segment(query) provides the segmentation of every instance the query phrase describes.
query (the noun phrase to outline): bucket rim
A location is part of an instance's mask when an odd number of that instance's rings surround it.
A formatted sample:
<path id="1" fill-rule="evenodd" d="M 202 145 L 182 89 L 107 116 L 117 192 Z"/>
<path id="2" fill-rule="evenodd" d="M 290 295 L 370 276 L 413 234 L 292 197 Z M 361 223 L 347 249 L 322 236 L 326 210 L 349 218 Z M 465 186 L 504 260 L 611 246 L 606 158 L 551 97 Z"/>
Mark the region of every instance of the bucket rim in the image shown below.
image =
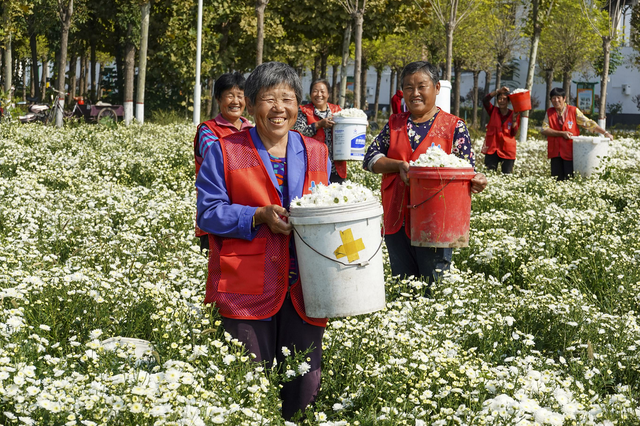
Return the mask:
<path id="1" fill-rule="evenodd" d="M 367 117 L 351 117 L 333 116 L 333 118 L 332 118 L 336 124 L 354 124 L 369 125 L 369 122 Z"/>

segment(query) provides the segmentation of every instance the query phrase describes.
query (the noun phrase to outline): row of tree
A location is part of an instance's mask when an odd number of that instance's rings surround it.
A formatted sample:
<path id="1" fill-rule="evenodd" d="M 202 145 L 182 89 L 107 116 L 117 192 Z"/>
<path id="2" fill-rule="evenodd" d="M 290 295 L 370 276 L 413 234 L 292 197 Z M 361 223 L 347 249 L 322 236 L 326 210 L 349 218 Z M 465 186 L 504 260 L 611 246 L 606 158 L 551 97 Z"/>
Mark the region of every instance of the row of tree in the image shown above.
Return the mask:
<path id="1" fill-rule="evenodd" d="M 213 84 L 217 75 L 231 70 L 248 71 L 264 60 L 278 60 L 288 63 L 300 72 L 309 69 L 314 78 L 327 77 L 329 66 L 332 70 L 333 98 L 344 105 L 347 85 L 347 63 L 354 56 L 354 106 L 364 108 L 366 103 L 367 71 L 372 66 L 377 72 L 374 112 L 378 110 L 382 72 L 391 68 L 391 83 L 397 80 L 402 67 L 413 60 L 426 59 L 441 65 L 444 79 L 453 81 L 453 113 L 459 113 L 461 74 L 470 71 L 474 80 L 473 125 L 478 123 L 478 83 L 481 72 L 486 74 L 484 93 L 490 92 L 489 82 L 493 80 L 496 88 L 500 87 L 503 73 L 513 67 L 513 57 L 528 54 L 527 88 L 532 88 L 535 72 L 549 84 L 560 76 L 568 92 L 574 71 L 596 72 L 601 76 L 600 114 L 602 119 L 606 110 L 606 77 L 620 61 L 615 53 L 619 43 L 618 28 L 623 9 L 634 2 L 622 0 L 323 0 L 204 0 L 202 74 L 205 78 L 204 110 L 207 116 L 214 114 Z M 61 92 L 68 92 L 66 103 L 79 95 L 95 101 L 105 96 L 107 100 L 124 104 L 127 123 L 133 116 L 134 91 L 139 106 L 146 102 L 150 109 L 170 109 L 187 111 L 192 107 L 195 76 L 197 0 L 3 0 L 2 75 L 6 93 L 14 86 L 34 97 L 42 99 L 49 80 Z M 137 109 L 137 118 L 141 121 L 145 110 Z M 138 69 L 138 84 L 134 84 L 136 64 Z"/>

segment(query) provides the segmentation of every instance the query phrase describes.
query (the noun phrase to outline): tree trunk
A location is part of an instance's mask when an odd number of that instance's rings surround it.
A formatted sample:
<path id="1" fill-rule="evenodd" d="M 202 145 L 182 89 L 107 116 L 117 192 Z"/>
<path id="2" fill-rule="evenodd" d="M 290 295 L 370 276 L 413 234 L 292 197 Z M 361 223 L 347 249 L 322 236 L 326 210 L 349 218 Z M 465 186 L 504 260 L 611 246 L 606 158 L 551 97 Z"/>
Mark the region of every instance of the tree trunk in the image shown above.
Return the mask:
<path id="1" fill-rule="evenodd" d="M 30 95 L 40 100 L 41 95 L 40 88 L 40 83 L 38 66 L 37 45 L 37 38 L 35 32 L 30 35 L 31 62 L 31 78 L 34 89 Z"/>
<path id="2" fill-rule="evenodd" d="M 57 102 L 58 108 L 56 111 L 56 127 L 62 127 L 63 123 L 64 94 L 65 90 L 65 79 L 67 58 L 68 36 L 71 23 L 71 19 L 73 12 L 73 0 L 69 0 L 64 11 L 62 0 L 58 0 L 60 7 L 60 16 L 62 25 L 60 47 L 58 77 L 58 85 Z"/>
<path id="3" fill-rule="evenodd" d="M 567 104 L 571 104 L 571 74 L 573 74 L 569 71 L 564 71 L 563 74 L 563 90 L 565 91 L 566 95 L 566 102 Z"/>
<path id="4" fill-rule="evenodd" d="M 124 69 L 124 49 L 123 45 L 118 41 L 115 47 L 116 76 L 116 85 L 118 96 L 119 102 L 124 102 L 124 82 L 125 78 Z"/>
<path id="5" fill-rule="evenodd" d="M 495 90 L 499 90 L 501 87 L 502 67 L 502 62 L 500 58 L 499 59 L 496 65 L 496 75 Z"/>
<path id="6" fill-rule="evenodd" d="M 381 83 L 382 73 L 382 69 L 377 69 L 376 72 L 376 86 L 375 93 L 374 114 L 374 122 L 377 122 L 378 117 L 379 103 L 379 99 Z"/>
<path id="7" fill-rule="evenodd" d="M 68 103 L 72 103 L 74 98 L 76 97 L 77 70 L 77 55 L 74 51 L 71 55 L 69 63 L 69 77 L 68 94 L 69 92 Z"/>
<path id="8" fill-rule="evenodd" d="M 351 34 L 352 24 L 351 20 L 349 20 L 345 29 L 343 39 L 342 54 L 341 73 L 340 71 L 341 76 L 339 98 L 339 105 L 341 108 L 345 108 L 347 82 L 348 78 L 347 73 L 347 68 L 349 56 L 349 51 Z"/>
<path id="9" fill-rule="evenodd" d="M 451 81 L 452 74 L 452 70 L 453 32 L 454 26 L 452 21 L 445 23 L 446 41 L 446 65 L 445 69 L 444 80 Z M 455 17 L 455 11 L 453 16 Z"/>
<path id="10" fill-rule="evenodd" d="M 44 102 L 45 101 L 46 91 L 46 84 L 49 77 L 49 61 L 44 59 L 43 64 L 42 76 L 40 84 L 41 88 L 41 95 L 40 99 Z"/>
<path id="11" fill-rule="evenodd" d="M 315 81 L 319 78 L 321 63 L 321 58 L 318 54 L 314 59 L 314 66 L 312 70 L 312 82 Z"/>
<path id="12" fill-rule="evenodd" d="M 141 36 L 139 56 L 138 71 L 137 97 L 136 104 L 136 119 L 140 124 L 144 124 L 144 102 L 146 78 L 147 57 L 148 45 L 149 22 L 150 6 L 150 2 L 147 2 L 141 6 Z"/>
<path id="13" fill-rule="evenodd" d="M 31 67 L 30 78 L 30 97 L 34 97 L 35 95 L 36 87 L 38 87 L 34 78 L 33 71 L 33 67 Z"/>
<path id="14" fill-rule="evenodd" d="M 89 95 L 89 82 L 90 72 L 89 57 L 85 55 L 84 60 L 85 77 L 84 82 L 84 86 L 83 91 L 86 97 L 90 96 Z"/>
<path id="15" fill-rule="evenodd" d="M 392 68 L 391 71 L 389 82 L 389 112 L 391 115 L 392 111 L 391 104 L 392 102 L 392 98 L 395 93 L 397 89 L 394 89 L 394 85 L 396 80 L 396 71 Z"/>
<path id="16" fill-rule="evenodd" d="M 328 65 L 327 63 L 328 57 L 328 53 L 326 52 L 322 52 L 321 57 L 320 78 L 326 80 L 327 76 L 327 69 Z"/>
<path id="17" fill-rule="evenodd" d="M 603 69 L 601 77 L 601 87 L 599 107 L 599 118 L 598 123 L 602 128 L 606 128 L 606 103 L 607 91 L 609 68 L 611 45 L 611 37 L 607 36 L 602 37 L 604 58 Z"/>
<path id="18" fill-rule="evenodd" d="M 535 68 L 537 57 L 537 53 L 542 27 L 538 19 L 539 9 L 539 4 L 540 0 L 532 0 L 532 13 L 533 31 L 529 56 L 529 64 L 528 68 L 525 88 L 530 91 L 532 91 Z M 525 111 L 521 113 L 520 134 L 519 141 L 524 142 L 526 141 L 528 130 L 529 111 Z"/>
<path id="19" fill-rule="evenodd" d="M 338 76 L 340 72 L 339 70 L 340 64 L 338 63 L 336 64 L 332 64 L 332 89 L 331 98 L 330 102 L 336 104 L 338 103 L 337 98 L 338 100 L 338 89 L 337 84 L 338 80 Z"/>
<path id="20" fill-rule="evenodd" d="M 458 116 L 460 115 L 460 97 L 461 75 L 462 69 L 460 65 L 454 62 L 455 82 L 454 80 L 453 91 L 454 102 L 453 105 L 453 115 Z"/>
<path id="21" fill-rule="evenodd" d="M 361 108 L 361 80 L 362 58 L 362 36 L 363 30 L 364 10 L 358 10 L 355 15 L 355 58 L 354 81 L 354 108 Z"/>
<path id="22" fill-rule="evenodd" d="M 104 66 L 102 63 L 100 63 L 97 78 L 97 94 L 96 99 L 99 100 L 102 98 L 102 90 L 101 77 L 103 72 Z"/>
<path id="23" fill-rule="evenodd" d="M 477 129 L 479 127 L 478 118 L 478 108 L 479 98 L 478 100 L 479 94 L 479 83 L 478 85 L 479 75 L 480 71 L 474 69 L 473 74 L 473 95 L 472 118 L 472 123 L 473 127 Z"/>
<path id="24" fill-rule="evenodd" d="M 81 96 L 85 96 L 84 89 L 85 86 L 84 83 L 87 77 L 86 75 L 85 64 L 85 55 L 87 55 L 83 52 L 80 57 L 80 61 L 79 65 L 80 71 L 80 76 L 78 80 L 78 95 Z"/>
<path id="25" fill-rule="evenodd" d="M 396 90 L 402 90 L 402 84 L 403 82 L 401 81 L 402 69 L 397 69 L 395 74 L 396 80 Z"/>
<path id="26" fill-rule="evenodd" d="M 125 48 L 125 78 L 124 101 L 124 117 L 125 125 L 128 126 L 131 122 L 133 118 L 134 88 L 135 57 L 135 45 L 131 42 L 131 37 L 133 30 L 133 24 L 129 22 L 128 27 Z"/>
<path id="27" fill-rule="evenodd" d="M 24 101 L 26 100 L 27 76 L 27 71 L 26 73 L 27 65 L 27 59 L 23 59 L 21 63 L 22 67 L 22 76 L 23 82 L 22 80 L 23 85 L 22 96 L 22 100 Z"/>
<path id="28" fill-rule="evenodd" d="M 491 92 L 490 87 L 491 77 L 491 70 L 485 70 L 485 80 L 484 91 L 485 95 Z M 489 117 L 485 109 L 483 108 L 482 107 L 482 112 L 481 114 L 482 118 L 481 122 L 484 127 L 488 122 L 489 118 Z"/>
<path id="29" fill-rule="evenodd" d="M 363 54 L 362 62 L 361 79 L 361 99 L 360 103 L 362 110 L 368 110 L 367 89 L 367 79 L 368 67 L 366 58 Z"/>
<path id="30" fill-rule="evenodd" d="M 545 69 L 546 84 L 545 105 L 545 111 L 551 107 L 550 98 L 550 91 L 552 90 L 553 80 L 553 76 L 554 72 L 553 69 L 547 69 L 546 71 Z"/>
<path id="31" fill-rule="evenodd" d="M 93 32 L 90 41 L 90 71 L 88 76 L 91 81 L 90 98 L 93 104 L 96 100 L 96 93 L 97 88 L 96 79 L 96 47 L 97 41 L 96 39 L 97 35 Z"/>
<path id="32" fill-rule="evenodd" d="M 264 16 L 265 10 L 269 0 L 256 0 L 256 5 L 255 7 L 257 19 L 257 36 L 256 59 L 256 66 L 262 64 L 263 57 L 264 37 Z"/>
<path id="33" fill-rule="evenodd" d="M 5 34 L 4 52 L 4 90 L 7 94 L 7 98 L 11 99 L 12 73 L 12 35 L 9 31 L 8 34 Z M 4 28 L 10 28 L 11 24 L 11 19 L 10 15 L 8 2 L 4 2 L 5 4 L 3 14 L 3 18 Z"/>

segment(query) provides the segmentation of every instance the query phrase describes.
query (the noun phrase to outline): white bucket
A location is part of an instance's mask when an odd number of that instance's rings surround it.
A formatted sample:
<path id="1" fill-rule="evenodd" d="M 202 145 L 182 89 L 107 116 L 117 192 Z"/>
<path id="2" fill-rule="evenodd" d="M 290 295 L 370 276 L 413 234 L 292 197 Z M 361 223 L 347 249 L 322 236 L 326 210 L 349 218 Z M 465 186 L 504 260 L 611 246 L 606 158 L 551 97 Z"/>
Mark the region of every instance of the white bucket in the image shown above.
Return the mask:
<path id="1" fill-rule="evenodd" d="M 586 178 L 601 171 L 601 159 L 608 156 L 609 139 L 601 137 L 589 137 L 577 136 L 573 138 L 573 166 L 574 170 Z"/>
<path id="2" fill-rule="evenodd" d="M 333 127 L 333 160 L 356 160 L 363 161 L 365 153 L 366 131 L 368 124 L 367 118 L 334 116 L 333 119 L 335 123 Z"/>
<path id="3" fill-rule="evenodd" d="M 327 207 L 296 207 L 292 205 L 289 220 L 294 226 L 295 243 L 306 314 L 310 317 L 319 318 L 343 317 L 369 313 L 383 309 L 385 305 L 384 271 L 382 257 L 381 219 L 383 211 L 377 200 L 355 204 L 339 205 Z"/>
<path id="4" fill-rule="evenodd" d="M 451 94 L 451 90 L 452 86 L 450 82 L 446 80 L 440 80 L 440 91 L 438 95 L 436 95 L 436 100 L 435 104 L 442 110 L 450 114 Z"/>

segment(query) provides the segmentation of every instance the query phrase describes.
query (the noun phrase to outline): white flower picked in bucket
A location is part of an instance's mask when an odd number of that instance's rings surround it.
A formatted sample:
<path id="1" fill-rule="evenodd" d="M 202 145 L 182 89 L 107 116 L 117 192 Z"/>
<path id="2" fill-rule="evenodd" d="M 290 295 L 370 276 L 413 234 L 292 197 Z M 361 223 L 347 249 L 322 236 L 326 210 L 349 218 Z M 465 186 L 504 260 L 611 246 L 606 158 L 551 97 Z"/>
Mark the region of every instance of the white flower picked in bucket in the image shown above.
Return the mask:
<path id="1" fill-rule="evenodd" d="M 470 168 L 471 164 L 467 160 L 460 158 L 453 154 L 448 154 L 438 146 L 432 144 L 425 153 L 421 154 L 416 161 L 411 161 L 409 166 L 418 167 L 438 167 L 461 168 Z"/>
<path id="2" fill-rule="evenodd" d="M 337 112 L 333 114 L 334 117 L 355 118 L 367 118 L 367 116 L 365 112 L 360 109 L 356 108 L 348 108 Z"/>
<path id="3" fill-rule="evenodd" d="M 511 95 L 519 93 L 528 92 L 529 90 L 522 88 L 518 88 L 508 94 Z"/>
<path id="4" fill-rule="evenodd" d="M 295 207 L 326 206 L 352 204 L 369 201 L 377 200 L 372 191 L 364 186 L 347 180 L 341 184 L 337 183 L 332 183 L 329 185 L 319 184 L 312 187 L 310 194 L 307 194 L 300 198 L 293 199 L 291 205 Z"/>

